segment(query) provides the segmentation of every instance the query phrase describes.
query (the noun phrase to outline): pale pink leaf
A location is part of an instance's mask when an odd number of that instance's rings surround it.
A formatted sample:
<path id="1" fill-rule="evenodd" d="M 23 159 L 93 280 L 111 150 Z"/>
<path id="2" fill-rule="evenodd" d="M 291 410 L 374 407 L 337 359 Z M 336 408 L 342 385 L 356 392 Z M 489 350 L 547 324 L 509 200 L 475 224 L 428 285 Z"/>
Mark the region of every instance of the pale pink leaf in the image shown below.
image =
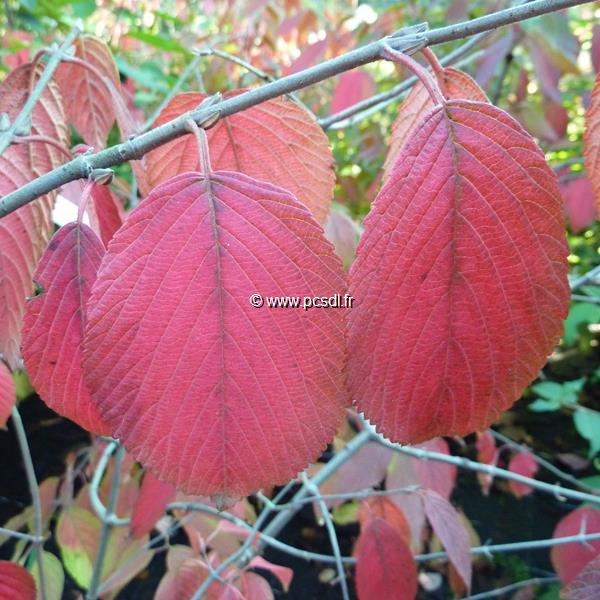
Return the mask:
<path id="1" fill-rule="evenodd" d="M 95 433 L 109 434 L 110 432 L 104 424 L 84 382 L 81 361 L 82 342 L 85 323 L 86 305 L 104 250 L 103 244 L 88 226 L 76 223 L 70 223 L 60 229 L 51 240 L 34 274 L 34 279 L 42 289 L 41 293 L 28 301 L 24 320 L 23 335 L 23 353 L 28 374 L 33 385 L 41 397 L 53 410 L 77 423 L 82 427 Z"/>
<path id="2" fill-rule="evenodd" d="M 432 490 L 423 490 L 421 494 L 426 515 L 435 533 L 440 540 L 457 572 L 460 576 L 468 590 L 471 584 L 472 569 L 469 534 L 456 510 L 448 501 Z"/>
<path id="3" fill-rule="evenodd" d="M 334 91 L 330 109 L 331 113 L 335 114 L 373 95 L 375 91 L 375 83 L 372 77 L 368 72 L 360 70 L 354 70 L 345 73 L 341 76 Z"/>
<path id="4" fill-rule="evenodd" d="M 86 378 L 103 418 L 133 456 L 158 477 L 189 493 L 235 498 L 286 481 L 317 458 L 340 425 L 348 400 L 344 385 L 344 309 L 311 310 L 257 308 L 250 303 L 251 296 L 331 296 L 345 291 L 342 265 L 308 210 L 285 190 L 238 173 L 213 171 L 208 178 L 198 173 L 185 173 L 159 185 L 131 214 L 110 243 L 92 291 L 84 350 Z"/>
<path id="5" fill-rule="evenodd" d="M 580 232 L 590 227 L 598 217 L 593 188 L 591 183 L 587 177 L 579 177 L 575 179 L 569 179 L 561 183 L 560 187 L 564 203 L 565 210 L 568 218 L 571 230 L 576 233 Z"/>
<path id="6" fill-rule="evenodd" d="M 235 171 L 278 185 L 292 193 L 312 211 L 318 222 L 323 223 L 329 211 L 335 182 L 333 170 L 333 158 L 327 137 L 315 120 L 307 111 L 286 98 L 276 98 L 219 120 L 207 133 L 214 170 Z M 194 138 L 189 135 L 172 141 L 149 153 L 145 161 L 149 183 L 152 187 L 174 175 L 198 169 L 198 155 Z M 198 106 L 206 97 L 197 92 L 176 95 L 158 117 L 155 125 L 160 125 Z M 245 90 L 224 93 L 225 99 L 235 97 Z"/>
<path id="7" fill-rule="evenodd" d="M 371 488 L 381 483 L 385 477 L 388 465 L 394 454 L 393 451 L 375 442 L 368 442 L 362 447 L 321 485 L 321 492 L 326 495 L 355 492 Z M 335 506 L 342 504 L 345 500 L 326 500 L 327 506 Z"/>
<path id="8" fill-rule="evenodd" d="M 239 583 L 241 598 L 247 600 L 274 600 L 273 590 L 267 581 L 258 574 L 250 572 L 245 572 L 240 578 Z"/>
<path id="9" fill-rule="evenodd" d="M 249 566 L 270 571 L 281 583 L 285 592 L 289 591 L 289 590 L 294 574 L 293 570 L 291 568 L 278 565 L 272 563 L 260 556 L 254 556 L 250 562 Z"/>

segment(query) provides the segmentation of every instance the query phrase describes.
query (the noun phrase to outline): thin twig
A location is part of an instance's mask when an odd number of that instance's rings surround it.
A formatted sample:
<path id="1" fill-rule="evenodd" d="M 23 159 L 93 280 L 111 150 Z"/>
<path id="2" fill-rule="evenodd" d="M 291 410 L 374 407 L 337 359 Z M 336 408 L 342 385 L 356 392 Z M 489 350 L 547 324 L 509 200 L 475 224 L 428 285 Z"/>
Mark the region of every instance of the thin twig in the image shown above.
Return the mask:
<path id="1" fill-rule="evenodd" d="M 34 543 L 42 543 L 47 539 L 44 537 L 39 537 L 35 535 L 23 533 L 18 531 L 13 530 L 2 527 L 0 527 L 0 536 L 12 537 L 16 539 L 19 539 Z"/>
<path id="2" fill-rule="evenodd" d="M 131 520 L 127 518 L 119 518 L 114 514 L 109 514 L 109 509 L 105 507 L 99 497 L 99 490 L 101 482 L 109 462 L 110 458 L 118 446 L 118 441 L 110 439 L 97 465 L 89 486 L 89 496 L 90 504 L 97 516 L 102 522 L 106 522 L 110 521 L 111 526 L 128 526 Z"/>
<path id="3" fill-rule="evenodd" d="M 593 304 L 600 304 L 600 297 L 589 296 L 577 294 L 572 294 L 571 299 L 573 301 L 583 302 Z"/>
<path id="4" fill-rule="evenodd" d="M 574 280 L 570 283 L 570 287 L 572 292 L 589 283 L 595 283 L 596 279 L 600 279 L 600 264 L 590 270 L 586 273 Z"/>
<path id="5" fill-rule="evenodd" d="M 570 474 L 566 473 L 544 458 L 534 453 L 528 447 L 517 442 L 499 432 L 489 428 L 489 433 L 496 439 L 508 446 L 520 452 L 527 452 L 533 455 L 540 466 L 544 468 L 561 479 L 568 482 L 572 485 L 589 493 L 600 496 L 600 493 L 593 488 L 578 480 Z"/>
<path id="6" fill-rule="evenodd" d="M 90 587 L 87 596 L 87 600 L 96 600 L 102 572 L 103 565 L 110 535 L 113 527 L 113 521 L 119 493 L 120 483 L 121 469 L 125 451 L 122 446 L 117 445 L 116 450 L 108 502 L 105 518 L 102 520 L 102 524 L 99 543 L 93 569 Z"/>
<path id="7" fill-rule="evenodd" d="M 551 484 L 521 475 L 492 465 L 479 463 L 466 458 L 430 451 L 420 448 L 404 446 L 391 442 L 376 432 L 375 428 L 363 419 L 365 430 L 371 432 L 372 440 L 384 446 L 401 453 L 422 460 L 431 460 L 454 465 L 460 468 L 522 483 L 544 492 L 549 493 L 560 499 L 569 499 L 581 502 L 589 502 L 600 506 L 600 496 L 568 489 L 556 484 Z"/>
<path id="8" fill-rule="evenodd" d="M 314 499 L 318 505 L 327 530 L 334 558 L 336 562 L 336 566 L 342 594 L 343 600 L 349 600 L 349 593 L 339 543 L 331 515 L 323 499 L 320 495 L 319 488 L 310 480 L 303 471 L 302 476 L 303 485 L 309 493 L 313 495 Z"/>
<path id="9" fill-rule="evenodd" d="M 39 590 L 41 600 L 46 600 L 47 594 L 45 572 L 43 561 L 43 547 L 44 543 L 43 532 L 43 519 L 40 494 L 32 458 L 25 429 L 19 411 L 15 405 L 11 412 L 12 421 L 22 457 L 33 508 L 34 516 L 34 535 L 36 539 L 33 543 L 38 568 L 39 580 Z"/>
<path id="10" fill-rule="evenodd" d="M 191 60 L 182 72 L 173 86 L 160 104 L 142 126 L 140 131 L 147 131 L 153 124 L 162 111 L 179 91 L 193 72 L 195 72 L 202 58 L 201 54 L 197 53 L 195 57 Z"/>
<path id="11" fill-rule="evenodd" d="M 559 581 L 558 576 L 551 576 L 542 578 L 538 577 L 517 582 L 503 587 L 473 595 L 470 595 L 464 598 L 464 600 L 482 600 L 490 598 L 496 598 L 512 592 L 521 588 L 534 585 L 547 585 Z"/>
<path id="12" fill-rule="evenodd" d="M 39 177 L 0 199 L 0 217 L 6 215 L 27 203 L 73 180 L 86 177 L 91 169 L 107 168 L 135 159 L 139 159 L 151 150 L 185 134 L 185 121 L 191 117 L 200 125 L 216 110 L 223 117 L 239 112 L 268 100 L 309 86 L 354 68 L 380 59 L 385 45 L 389 45 L 393 50 L 410 53 L 423 47 L 459 39 L 544 14 L 586 3 L 585 0 L 535 0 L 524 5 L 503 10 L 466 22 L 425 32 L 423 26 L 414 26 L 317 65 L 233 97 L 228 98 L 211 107 L 198 108 L 137 137 L 87 157 L 78 157 L 72 161 Z"/>
<path id="13" fill-rule="evenodd" d="M 323 129 L 342 129 L 361 121 L 393 102 L 399 100 L 419 79 L 415 76 L 411 76 L 389 90 L 372 96 L 330 116 L 319 119 L 319 123 Z M 480 56 L 481 50 L 464 59 L 466 54 L 493 32 L 489 31 L 475 36 L 450 53 L 440 59 L 441 66 L 447 66 L 453 64 L 466 64 Z"/>
<path id="14" fill-rule="evenodd" d="M 49 83 L 55 71 L 66 54 L 71 45 L 79 33 L 79 29 L 74 27 L 57 50 L 53 52 L 37 82 L 27 99 L 23 107 L 8 129 L 0 134 L 0 156 L 12 142 L 16 132 L 24 129 L 36 104 L 41 97 L 46 87 Z"/>

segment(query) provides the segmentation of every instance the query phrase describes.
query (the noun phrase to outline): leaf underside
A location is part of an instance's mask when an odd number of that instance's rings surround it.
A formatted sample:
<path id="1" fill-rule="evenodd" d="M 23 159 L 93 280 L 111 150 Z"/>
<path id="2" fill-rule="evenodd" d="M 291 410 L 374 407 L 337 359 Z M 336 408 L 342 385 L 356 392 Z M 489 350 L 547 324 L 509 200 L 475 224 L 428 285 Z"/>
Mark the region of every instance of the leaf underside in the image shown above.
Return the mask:
<path id="1" fill-rule="evenodd" d="M 364 232 L 350 276 L 350 291 L 356 303 L 349 316 L 349 387 L 357 406 L 389 438 L 402 443 L 416 443 L 440 435 L 463 435 L 484 429 L 515 401 L 539 371 L 558 340 L 568 308 L 567 255 L 561 201 L 555 176 L 530 136 L 506 113 L 488 104 L 453 99 L 429 113 L 419 130 L 409 139 L 366 220 Z"/>
<path id="2" fill-rule="evenodd" d="M 308 211 L 285 190 L 238 173 L 214 172 L 208 179 L 198 173 L 182 174 L 160 185 L 135 209 L 110 243 L 92 291 L 84 348 L 85 376 L 105 422 L 133 455 L 159 478 L 189 493 L 235 497 L 288 480 L 318 456 L 331 439 L 342 418 L 347 401 L 344 385 L 345 358 L 343 309 L 314 310 L 254 308 L 249 301 L 251 294 L 321 296 L 343 293 L 345 285 L 341 264 Z"/>

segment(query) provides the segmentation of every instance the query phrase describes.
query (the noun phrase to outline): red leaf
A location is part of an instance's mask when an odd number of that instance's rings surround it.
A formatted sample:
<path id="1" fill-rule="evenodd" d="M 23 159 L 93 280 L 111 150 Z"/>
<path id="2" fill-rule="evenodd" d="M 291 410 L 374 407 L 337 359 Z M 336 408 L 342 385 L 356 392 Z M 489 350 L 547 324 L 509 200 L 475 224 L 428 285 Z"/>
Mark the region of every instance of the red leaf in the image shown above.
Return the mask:
<path id="1" fill-rule="evenodd" d="M 15 390 L 14 381 L 11 373 L 4 363 L 0 361 L 0 428 L 4 428 L 11 414 L 12 409 L 15 403 Z"/>
<path id="2" fill-rule="evenodd" d="M 298 57 L 291 65 L 285 68 L 283 74 L 288 75 L 301 71 L 314 65 L 322 59 L 327 49 L 328 43 L 328 39 L 323 39 L 312 44 L 306 47 Z"/>
<path id="3" fill-rule="evenodd" d="M 208 575 L 208 568 L 205 562 L 199 558 L 191 558 L 184 560 L 179 567 L 175 576 L 175 595 L 174 600 L 191 600 Z M 222 583 L 216 581 L 211 583 L 206 592 L 205 596 L 207 600 L 221 600 L 224 587 Z M 219 566 L 213 564 L 212 567 Z"/>
<path id="4" fill-rule="evenodd" d="M 23 567 L 15 563 L 2 560 L 0 563 L 0 598 L 7 600 L 36 600 L 36 586 L 32 575 Z"/>
<path id="5" fill-rule="evenodd" d="M 380 600 L 384 598 L 393 598 L 397 600 L 414 600 L 417 592 L 417 571 L 413 556 L 407 544 L 399 533 L 383 519 L 375 518 L 369 522 L 365 529 L 361 531 L 355 548 L 356 564 L 356 584 L 359 600 Z"/>
<path id="6" fill-rule="evenodd" d="M 407 143 L 365 222 L 365 230 L 350 275 L 351 293 L 355 300 L 349 319 L 349 384 L 358 409 L 389 438 L 400 443 L 414 443 L 440 435 L 463 435 L 485 428 L 517 399 L 524 387 L 534 379 L 560 336 L 569 303 L 564 222 L 556 177 L 530 136 L 509 115 L 489 104 L 452 100 L 431 112 Z"/>
<path id="7" fill-rule="evenodd" d="M 237 171 L 252 177 L 269 182 L 287 189 L 309 208 L 320 223 L 324 222 L 330 207 L 335 180 L 332 168 L 333 160 L 327 137 L 311 115 L 305 110 L 286 98 L 277 98 L 222 119 L 207 132 L 214 170 Z M 145 156 L 150 186 L 154 186 L 177 174 L 198 169 L 198 154 L 194 137 L 189 135 L 167 143 Z M 162 124 L 197 106 L 206 97 L 198 93 L 187 93 L 176 96 L 161 113 L 155 125 Z M 244 89 L 223 94 L 226 99 L 239 95 Z"/>
<path id="8" fill-rule="evenodd" d="M 565 589 L 561 591 L 561 598 L 564 600 L 597 600 L 600 596 L 600 553 L 596 558 L 592 560 L 582 569 Z"/>
<path id="9" fill-rule="evenodd" d="M 237 497 L 288 480 L 317 457 L 336 431 L 348 399 L 344 386 L 344 310 L 337 309 L 316 310 L 255 308 L 249 301 L 252 294 L 310 296 L 327 296 L 344 291 L 345 283 L 340 263 L 316 222 L 298 201 L 282 189 L 237 173 L 213 172 L 208 179 L 196 172 L 180 175 L 159 186 L 132 213 L 110 243 L 92 293 L 85 343 L 86 378 L 104 418 L 135 458 L 162 479 L 189 493 Z"/>
<path id="10" fill-rule="evenodd" d="M 568 180 L 560 184 L 561 193 L 563 197 L 565 210 L 569 221 L 571 230 L 576 233 L 587 229 L 598 217 L 592 185 L 587 177 L 578 177 L 580 178 Z"/>
<path id="11" fill-rule="evenodd" d="M 419 81 L 413 87 L 406 98 L 402 103 L 397 117 L 393 124 L 389 150 L 384 164 L 383 181 L 387 181 L 392 173 L 395 163 L 405 143 L 424 117 L 434 106 L 429 94 L 424 86 Z M 475 101 L 486 102 L 487 98 L 486 94 L 468 74 L 452 67 L 446 67 L 444 71 L 444 80 L 445 90 L 449 98 L 462 98 Z"/>
<path id="12" fill-rule="evenodd" d="M 115 111 L 107 85 L 102 79 L 106 78 L 118 91 L 120 87 L 119 73 L 110 50 L 104 41 L 91 35 L 82 35 L 74 42 L 76 57 L 92 66 L 92 70 L 78 64 L 62 63 L 56 71 L 55 77 L 60 86 L 68 119 L 75 127 L 86 143 L 98 150 L 105 146 L 109 132 L 115 120 Z"/>
<path id="13" fill-rule="evenodd" d="M 450 560 L 469 591 L 471 582 L 472 570 L 469 534 L 461 521 L 458 513 L 450 503 L 432 490 L 422 490 L 420 493 L 423 500 L 426 515 L 435 533 L 439 538 L 447 552 Z"/>
<path id="14" fill-rule="evenodd" d="M 411 528 L 404 513 L 387 497 L 380 496 L 378 497 L 371 497 L 361 503 L 361 508 L 359 514 L 361 529 L 366 528 L 371 520 L 378 518 L 383 520 L 398 532 L 407 545 L 410 545 L 411 539 Z"/>
<path id="15" fill-rule="evenodd" d="M 32 383 L 42 398 L 53 410 L 77 423 L 82 427 L 95 433 L 111 433 L 104 424 L 84 382 L 81 364 L 81 348 L 85 323 L 86 303 L 104 252 L 103 244 L 88 226 L 71 222 L 60 229 L 52 239 L 35 272 L 34 279 L 45 291 L 29 301 L 26 308 L 23 331 L 23 352 L 28 374 Z"/>
<path id="16" fill-rule="evenodd" d="M 513 456 L 509 462 L 508 470 L 514 473 L 528 477 L 533 478 L 538 469 L 538 464 L 534 455 L 528 452 L 522 452 Z M 509 487 L 513 494 L 519 498 L 530 494 L 534 491 L 531 486 L 514 481 L 509 481 Z"/>
<path id="17" fill-rule="evenodd" d="M 151 472 L 145 472 L 139 494 L 136 500 L 133 510 L 130 527 L 132 538 L 137 539 L 150 532 L 156 523 L 164 514 L 166 506 L 175 499 L 176 492 L 175 488 L 170 484 L 159 481 Z"/>
<path id="18" fill-rule="evenodd" d="M 551 561 L 554 568 L 563 583 L 570 583 L 586 565 L 600 553 L 600 539 L 583 543 L 572 543 L 555 546 L 551 549 Z M 600 510 L 592 507 L 581 507 L 568 514 L 559 521 L 553 533 L 553 538 L 566 537 L 587 533 L 600 533 Z"/>
<path id="19" fill-rule="evenodd" d="M 586 171 L 593 188 L 596 202 L 596 208 L 600 213 L 600 73 L 596 78 L 592 92 L 591 101 L 586 113 L 586 127 L 584 133 L 584 159 Z"/>
<path id="20" fill-rule="evenodd" d="M 341 77 L 334 91 L 331 103 L 330 112 L 334 114 L 339 112 L 371 96 L 375 91 L 375 83 L 370 74 L 364 71 L 356 70 L 344 73 Z"/>
<path id="21" fill-rule="evenodd" d="M 481 463 L 496 466 L 499 455 L 499 451 L 496 447 L 494 436 L 488 431 L 481 433 L 477 433 L 476 450 L 477 448 L 477 461 Z M 493 476 L 485 473 L 478 473 L 478 479 L 484 495 L 488 495 L 493 480 Z"/>
<path id="22" fill-rule="evenodd" d="M 52 196 L 45 196 L 0 219 L 0 354 L 12 369 L 20 367 L 20 353 L 21 329 L 26 297 L 33 293 L 32 273 L 53 229 L 51 214 Z M 0 197 L 24 185 L 35 177 L 60 164 L 60 157 L 56 149 L 41 143 L 13 144 L 0 155 Z M 32 113 L 32 134 L 46 136 L 66 145 L 67 132 L 56 86 L 51 83 L 45 90 Z M 38 75 L 33 73 L 31 65 L 27 64 L 13 71 L 0 85 L 0 112 L 7 112 L 12 122 L 25 103 Z"/>

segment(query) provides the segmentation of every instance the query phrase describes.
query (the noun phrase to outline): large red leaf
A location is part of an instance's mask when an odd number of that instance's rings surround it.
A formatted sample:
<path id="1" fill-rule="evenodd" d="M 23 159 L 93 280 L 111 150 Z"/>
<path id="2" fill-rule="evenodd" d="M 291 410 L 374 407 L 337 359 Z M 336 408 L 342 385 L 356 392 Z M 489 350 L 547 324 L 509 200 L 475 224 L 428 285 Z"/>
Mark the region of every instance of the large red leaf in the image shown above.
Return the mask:
<path id="1" fill-rule="evenodd" d="M 592 560 L 582 569 L 565 589 L 561 591 L 561 597 L 565 600 L 597 600 L 600 596 L 600 553 L 596 558 Z"/>
<path id="2" fill-rule="evenodd" d="M 466 586 L 467 590 L 470 589 L 472 570 L 469 534 L 462 522 L 458 513 L 448 501 L 434 491 L 425 489 L 421 493 L 426 515 L 433 529 L 445 548 L 450 560 Z"/>
<path id="3" fill-rule="evenodd" d="M 600 213 L 600 73 L 596 78 L 592 92 L 591 101 L 586 113 L 586 127 L 584 133 L 584 159 L 586 171 L 593 187 L 596 203 L 596 208 Z"/>
<path id="4" fill-rule="evenodd" d="M 600 554 L 600 540 L 588 541 L 590 542 L 564 544 L 553 547 L 551 551 L 551 562 L 561 580 L 565 584 L 571 582 L 584 567 L 593 559 Z M 600 533 L 600 510 L 593 507 L 581 507 L 568 514 L 559 521 L 553 533 L 553 538 L 574 536 L 583 533 Z"/>
<path id="5" fill-rule="evenodd" d="M 405 146 L 365 223 L 365 230 L 350 275 L 354 305 L 349 317 L 349 385 L 357 406 L 391 440 L 410 444 L 441 435 L 463 435 L 486 428 L 501 412 L 509 407 L 537 374 L 559 338 L 570 298 L 567 280 L 567 256 L 561 200 L 555 176 L 530 136 L 508 115 L 493 105 L 452 99 L 431 112 Z"/>
<path id="6" fill-rule="evenodd" d="M 0 563 L 0 598 L 8 600 L 36 600 L 36 586 L 33 576 L 23 567 L 15 563 L 2 560 Z"/>
<path id="7" fill-rule="evenodd" d="M 11 373 L 4 363 L 0 361 L 0 428 L 4 428 L 10 415 L 15 402 L 15 390 L 14 381 Z"/>
<path id="8" fill-rule="evenodd" d="M 215 170 L 238 171 L 255 178 L 270 182 L 288 190 L 309 208 L 320 223 L 324 222 L 330 207 L 335 180 L 332 168 L 333 160 L 327 137 L 311 115 L 286 97 L 270 100 L 241 112 L 219 120 L 216 125 L 207 131 L 213 166 Z M 194 138 L 189 135 L 172 141 L 149 153 L 145 161 L 149 182 L 152 187 L 176 174 L 198 169 L 198 155 Z M 186 93 L 175 96 L 156 120 L 156 125 L 160 125 L 196 107 L 206 97 L 198 93 Z M 236 96 L 245 90 L 224 93 L 226 99 Z"/>
<path id="9" fill-rule="evenodd" d="M 53 410 L 77 423 L 84 428 L 95 433 L 111 433 L 102 422 L 83 379 L 81 357 L 86 305 L 104 250 L 103 244 L 92 230 L 84 224 L 70 223 L 61 228 L 52 239 L 35 272 L 34 278 L 43 291 L 28 302 L 24 319 L 23 336 L 23 353 L 28 374 L 32 383 L 41 397 Z"/>
<path id="10" fill-rule="evenodd" d="M 417 571 L 413 556 L 406 542 L 398 531 L 381 518 L 374 518 L 362 529 L 355 548 L 356 564 L 356 584 L 359 600 L 380 600 L 384 598 L 393 598 L 397 600 L 414 600 L 417 590 Z"/>
<path id="11" fill-rule="evenodd" d="M 344 388 L 344 309 L 284 309 L 256 308 L 249 302 L 252 295 L 330 296 L 344 291 L 345 283 L 340 261 L 305 207 L 286 191 L 237 173 L 215 171 L 207 178 L 197 173 L 182 174 L 160 185 L 132 213 L 110 243 L 91 295 L 84 359 L 87 380 L 104 419 L 132 454 L 158 477 L 191 494 L 243 496 L 259 488 L 286 481 L 315 458 L 332 437 L 343 416 L 348 397 Z"/>
<path id="12" fill-rule="evenodd" d="M 26 297 L 33 293 L 32 273 L 53 229 L 51 214 L 52 196 L 45 196 L 0 219 L 0 353 L 13 369 L 19 367 L 21 326 Z M 62 158 L 56 149 L 42 143 L 12 144 L 0 155 L 0 196 L 12 192 L 37 176 L 60 164 Z M 68 136 L 58 92 L 55 84 L 49 84 L 41 96 L 31 115 L 32 124 L 31 133 L 51 138 L 66 146 Z M 26 64 L 13 71 L 0 85 L 0 112 L 7 112 L 11 121 L 17 116 L 38 76 L 38 72 L 33 72 L 31 64 Z"/>
<path id="13" fill-rule="evenodd" d="M 146 472 L 143 479 L 139 494 L 136 500 L 133 510 L 130 527 L 132 538 L 137 539 L 150 532 L 158 520 L 164 515 L 167 504 L 175 499 L 176 491 L 172 485 L 160 481 L 150 472 Z"/>
<path id="14" fill-rule="evenodd" d="M 403 146 L 417 126 L 428 112 L 434 105 L 428 92 L 421 82 L 417 82 L 413 87 L 406 98 L 401 104 L 398 115 L 392 126 L 392 131 L 388 153 L 385 160 L 383 172 L 383 182 L 387 180 L 391 174 L 396 160 Z M 483 102 L 487 102 L 487 96 L 474 79 L 464 72 L 452 67 L 447 67 L 443 69 L 444 75 L 444 90 L 448 98 L 460 98 Z"/>
<path id="15" fill-rule="evenodd" d="M 66 114 L 69 122 L 73 124 L 86 143 L 98 150 L 104 147 L 110 130 L 115 120 L 115 111 L 107 85 L 102 79 L 106 78 L 117 90 L 121 87 L 117 68 L 110 50 L 104 41 L 92 35 L 82 35 L 74 43 L 76 57 L 92 66 L 91 70 L 79 64 L 62 63 L 57 70 L 55 76 L 63 95 Z"/>

